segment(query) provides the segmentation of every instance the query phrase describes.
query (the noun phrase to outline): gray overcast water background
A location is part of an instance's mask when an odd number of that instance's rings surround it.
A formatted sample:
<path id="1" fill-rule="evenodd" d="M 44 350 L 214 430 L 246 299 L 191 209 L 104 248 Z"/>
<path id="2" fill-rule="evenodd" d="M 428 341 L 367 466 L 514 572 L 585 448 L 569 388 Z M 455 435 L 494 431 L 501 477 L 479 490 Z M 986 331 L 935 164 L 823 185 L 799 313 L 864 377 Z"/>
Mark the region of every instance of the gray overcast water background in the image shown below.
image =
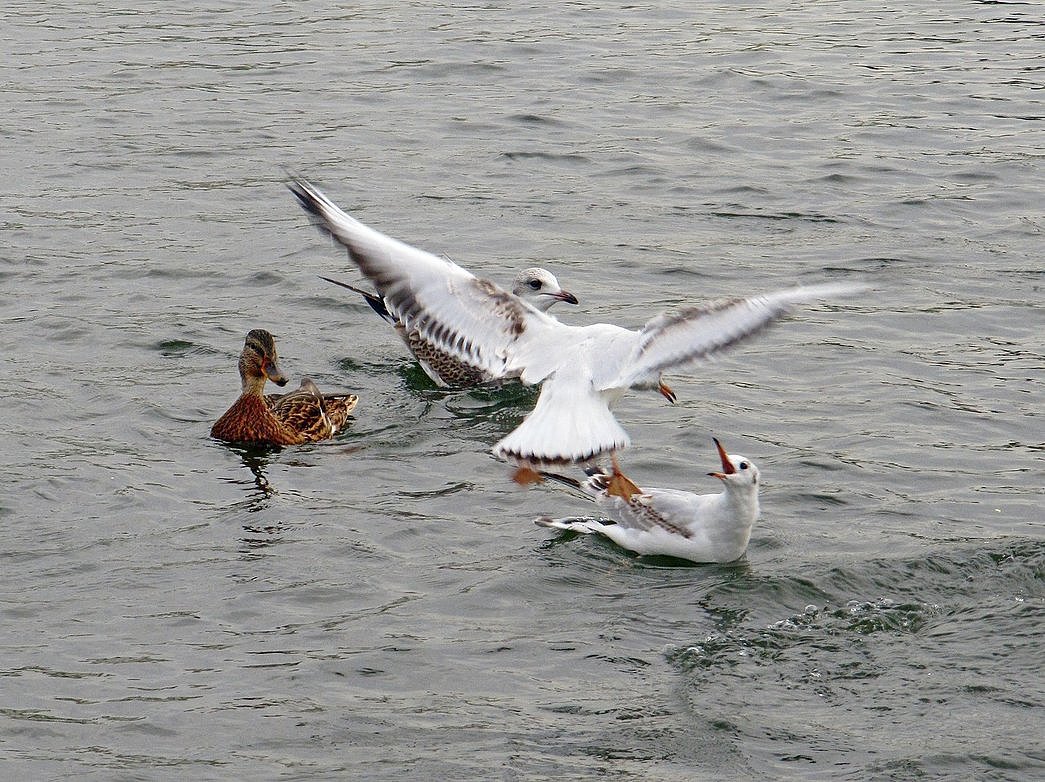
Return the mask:
<path id="1" fill-rule="evenodd" d="M 618 780 L 878 779 L 1029 780 L 1045 776 L 1043 453 L 1043 5 L 1017 2 L 533 3 L 14 2 L 2 13 L 2 392 L 5 402 L 0 589 L 0 777 L 15 780 L 613 779 Z M 720 360 L 666 377 L 681 401 L 633 392 L 616 409 L 635 442 L 622 461 L 637 483 L 715 492 L 713 435 L 761 466 L 763 513 L 744 561 L 721 567 L 637 557 L 593 537 L 557 537 L 531 523 L 537 515 L 589 514 L 594 508 L 553 484 L 520 490 L 488 450 L 533 404 L 529 391 L 440 392 L 362 302 L 316 275 L 360 281 L 344 253 L 315 230 L 284 187 L 287 170 L 303 173 L 364 222 L 506 285 L 522 265 L 547 265 L 582 303 L 557 309 L 561 319 L 638 326 L 662 309 L 804 283 L 868 280 L 872 293 L 810 307 Z M 361 396 L 352 428 L 329 443 L 278 451 L 244 450 L 209 440 L 208 428 L 238 394 L 236 358 L 252 327 L 274 332 L 287 373 Z"/>

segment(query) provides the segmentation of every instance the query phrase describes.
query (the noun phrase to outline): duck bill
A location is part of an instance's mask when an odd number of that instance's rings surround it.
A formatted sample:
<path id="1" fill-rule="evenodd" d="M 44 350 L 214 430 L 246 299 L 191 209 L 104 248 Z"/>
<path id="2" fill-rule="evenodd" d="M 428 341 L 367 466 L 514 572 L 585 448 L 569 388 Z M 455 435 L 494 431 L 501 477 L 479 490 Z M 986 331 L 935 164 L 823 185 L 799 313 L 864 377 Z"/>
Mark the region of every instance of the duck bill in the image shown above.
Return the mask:
<path id="1" fill-rule="evenodd" d="M 281 387 L 286 385 L 288 380 L 276 361 L 264 357 L 262 364 L 262 371 L 267 379 Z"/>
<path id="2" fill-rule="evenodd" d="M 708 473 L 710 476 L 723 479 L 728 475 L 735 473 L 736 469 L 730 461 L 728 456 L 721 444 L 717 438 L 713 438 L 716 447 L 719 455 L 722 467 L 722 472 L 712 472 Z"/>

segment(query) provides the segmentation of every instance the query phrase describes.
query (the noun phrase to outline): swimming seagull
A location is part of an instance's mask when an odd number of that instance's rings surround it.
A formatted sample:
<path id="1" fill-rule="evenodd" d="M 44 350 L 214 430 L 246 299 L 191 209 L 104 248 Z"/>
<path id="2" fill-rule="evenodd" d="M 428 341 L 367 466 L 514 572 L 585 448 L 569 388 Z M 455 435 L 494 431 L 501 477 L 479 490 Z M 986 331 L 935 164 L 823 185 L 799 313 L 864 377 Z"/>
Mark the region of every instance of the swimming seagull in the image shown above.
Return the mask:
<path id="1" fill-rule="evenodd" d="M 383 297 L 343 282 L 320 275 L 322 279 L 362 295 L 371 308 L 387 322 L 391 324 L 418 361 L 425 373 L 440 387 L 464 388 L 499 382 L 506 378 L 492 376 L 480 366 L 474 365 L 458 356 L 442 349 L 437 342 L 429 338 L 415 325 L 412 329 L 404 326 L 403 321 L 389 311 L 389 305 Z M 546 312 L 559 301 L 577 305 L 578 299 L 571 293 L 562 289 L 552 273 L 542 268 L 534 267 L 522 271 L 514 278 L 512 293 L 542 312 Z"/>
<path id="2" fill-rule="evenodd" d="M 724 489 L 721 493 L 700 495 L 685 491 L 659 488 L 640 489 L 621 473 L 614 457 L 611 474 L 595 471 L 584 483 L 564 476 L 549 476 L 580 489 L 611 517 L 613 521 L 562 519 L 557 520 L 544 516 L 535 520 L 536 525 L 587 534 L 601 534 L 626 549 L 645 555 L 665 555 L 700 562 L 730 563 L 745 554 L 753 525 L 759 515 L 759 471 L 751 460 L 739 455 L 727 455 L 718 439 L 713 439 L 721 461 L 721 471 L 707 473 L 723 481 Z"/>
<path id="3" fill-rule="evenodd" d="M 519 426 L 493 446 L 494 454 L 526 468 L 591 461 L 600 455 L 627 447 L 631 441 L 609 409 L 630 388 L 657 390 L 672 402 L 676 395 L 660 378 L 665 370 L 709 358 L 758 333 L 797 304 L 863 290 L 864 285 L 828 284 L 788 289 L 751 297 L 716 301 L 653 318 L 637 331 L 604 322 L 581 327 L 564 324 L 518 297 L 446 260 L 389 237 L 350 217 L 307 181 L 294 177 L 288 186 L 318 227 L 346 247 L 352 260 L 375 286 L 390 314 L 442 351 L 476 367 L 492 378 L 517 378 L 527 385 L 542 385 L 536 405 Z"/>

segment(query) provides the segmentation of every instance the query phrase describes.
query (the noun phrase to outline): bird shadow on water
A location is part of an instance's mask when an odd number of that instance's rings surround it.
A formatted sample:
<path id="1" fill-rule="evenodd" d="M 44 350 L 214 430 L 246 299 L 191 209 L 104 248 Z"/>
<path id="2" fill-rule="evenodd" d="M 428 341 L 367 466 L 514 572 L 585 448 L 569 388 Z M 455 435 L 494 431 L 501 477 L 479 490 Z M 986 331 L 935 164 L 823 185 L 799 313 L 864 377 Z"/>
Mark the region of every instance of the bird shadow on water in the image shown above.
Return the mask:
<path id="1" fill-rule="evenodd" d="M 440 408 L 455 419 L 463 423 L 466 429 L 475 429 L 481 441 L 499 438 L 516 427 L 533 408 L 540 388 L 523 385 L 516 381 L 465 388 L 447 388 L 439 386 L 429 378 L 416 362 L 405 362 L 394 368 L 405 390 L 424 405 L 423 414 L 429 414 L 436 408 Z"/>
<path id="2" fill-rule="evenodd" d="M 404 358 L 387 364 L 364 364 L 348 359 L 339 360 L 338 367 L 347 373 L 362 373 L 380 380 L 379 385 L 387 389 L 393 376 L 399 380 L 393 385 L 420 406 L 413 414 L 423 418 L 431 416 L 437 421 L 448 415 L 464 423 L 467 428 L 474 427 L 484 431 L 483 437 L 500 436 L 514 428 L 534 406 L 540 388 L 527 386 L 513 380 L 472 387 L 441 387 L 430 378 L 416 361 Z"/>
<path id="3" fill-rule="evenodd" d="M 402 380 L 407 390 L 426 399 L 448 399 L 447 408 L 468 418 L 477 410 L 485 411 L 491 409 L 497 410 L 506 406 L 532 406 L 536 398 L 538 389 L 518 382 L 509 380 L 500 385 L 495 383 L 467 388 L 447 388 L 439 386 L 429 378 L 417 362 L 407 362 L 397 367 L 396 371 Z"/>
<path id="4" fill-rule="evenodd" d="M 268 501 L 278 492 L 269 480 L 265 470 L 269 464 L 281 451 L 281 447 L 273 446 L 228 445 L 228 449 L 239 456 L 243 465 L 251 473 L 251 478 L 247 479 L 237 477 L 223 478 L 226 482 L 245 487 L 248 497 L 230 507 L 233 509 L 254 512 L 260 511 L 268 505 Z"/>
<path id="5" fill-rule="evenodd" d="M 227 507 L 227 511 L 236 518 L 245 514 L 255 514 L 269 508 L 272 498 L 278 493 L 266 474 L 268 466 L 281 452 L 283 448 L 272 446 L 228 445 L 229 450 L 238 455 L 243 465 L 249 472 L 250 477 L 227 477 L 220 480 L 242 487 L 246 493 L 246 498 Z M 260 549 L 265 549 L 281 542 L 286 525 L 283 521 L 267 521 L 260 523 L 242 522 L 243 535 L 241 539 L 242 546 L 241 553 L 245 558 L 252 559 L 261 556 Z"/>

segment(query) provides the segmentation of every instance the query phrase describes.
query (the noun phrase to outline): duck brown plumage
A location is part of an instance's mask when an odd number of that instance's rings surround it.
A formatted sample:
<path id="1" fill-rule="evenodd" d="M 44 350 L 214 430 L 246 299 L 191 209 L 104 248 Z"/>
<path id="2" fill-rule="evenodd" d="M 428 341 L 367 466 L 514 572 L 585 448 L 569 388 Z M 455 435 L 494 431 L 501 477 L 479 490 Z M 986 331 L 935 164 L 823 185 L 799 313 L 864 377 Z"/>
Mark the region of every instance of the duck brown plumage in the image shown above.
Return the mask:
<path id="1" fill-rule="evenodd" d="M 311 379 L 304 378 L 299 388 L 287 394 L 263 394 L 265 384 L 268 380 L 285 387 L 287 380 L 280 367 L 273 336 L 263 329 L 254 329 L 247 334 L 239 365 L 242 387 L 241 395 L 211 428 L 211 436 L 224 441 L 255 444 L 292 445 L 327 439 L 343 429 L 350 414 L 358 402 L 358 396 L 351 394 L 322 394 Z"/>

